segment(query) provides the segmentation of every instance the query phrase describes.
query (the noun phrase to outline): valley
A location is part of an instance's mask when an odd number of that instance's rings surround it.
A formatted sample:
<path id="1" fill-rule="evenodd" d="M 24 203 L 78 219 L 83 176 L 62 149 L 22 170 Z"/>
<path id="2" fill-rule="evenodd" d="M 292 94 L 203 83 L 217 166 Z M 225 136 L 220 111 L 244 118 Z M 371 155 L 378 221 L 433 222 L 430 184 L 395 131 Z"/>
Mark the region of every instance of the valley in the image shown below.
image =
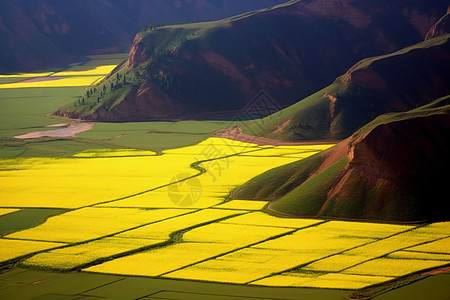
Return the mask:
<path id="1" fill-rule="evenodd" d="M 258 287 L 283 287 L 339 289 L 348 293 L 384 283 L 422 270 L 450 265 L 450 249 L 446 240 L 450 238 L 449 223 L 395 225 L 321 219 L 278 218 L 259 211 L 265 207 L 270 208 L 268 201 L 230 200 L 228 195 L 232 189 L 264 171 L 309 157 L 333 146 L 323 141 L 275 146 L 236 141 L 213 135 L 215 130 L 233 126 L 233 122 L 196 121 L 135 123 L 96 123 L 91 130 L 62 138 L 49 136 L 25 139 L 27 146 L 9 144 L 15 139 L 11 134 L 44 128 L 51 132 L 67 120 L 50 116 L 37 118 L 32 112 L 21 111 L 21 121 L 24 125 L 31 122 L 34 126 L 13 129 L 2 128 L 3 138 L 1 168 L 1 227 L 11 229 L 2 233 L 0 240 L 2 266 L 15 265 L 14 271 L 4 273 L 2 283 L 9 283 L 17 272 L 40 278 L 45 274 L 30 270 L 44 270 L 52 282 L 52 271 L 62 272 L 70 278 L 75 270 L 102 282 L 101 274 L 149 276 L 163 280 L 177 279 L 239 284 Z M 18 83 L 4 83 L 22 87 L 0 89 L 16 101 L 30 101 L 26 95 L 43 94 L 51 106 L 52 93 L 56 98 L 66 91 L 81 92 L 73 87 L 26 87 L 30 82 L 22 83 L 23 77 L 17 77 Z M 22 288 L 34 295 L 40 290 L 16 281 L 10 288 L 1 293 L 5 296 L 28 298 Z M 38 209 L 45 213 L 27 228 L 14 227 L 21 215 Z M 91 73 L 98 69 L 108 70 L 107 66 L 99 66 L 103 59 L 93 60 L 79 72 Z M 137 140 L 161 134 L 160 145 L 167 147 L 158 149 Z M 100 287 L 79 295 L 90 295 L 102 290 L 115 289 L 116 284 L 127 277 L 112 277 L 107 289 Z M 190 132 L 185 140 L 169 146 L 163 140 L 182 134 L 177 128 Z M 279 290 L 284 299 L 312 293 L 301 289 L 292 293 Z M 168 258 L 174 263 L 150 269 L 140 267 L 146 264 L 153 265 Z M 69 76 L 102 76 L 73 74 L 75 66 L 59 72 Z M 4 98 L 0 102 L 11 113 L 15 107 Z M 57 150 L 46 144 L 58 143 Z M 264 269 L 260 269 L 261 258 L 265 263 Z M 308 240 L 300 249 L 300 240 Z M 329 295 L 343 295 L 337 290 Z M 375 271 L 382 266 L 382 274 Z M 37 75 L 27 74 L 27 79 Z M 122 185 L 124 178 L 129 184 Z M 387 272 L 388 265 L 393 271 Z M 437 253 L 434 244 L 440 249 Z"/>
<path id="2" fill-rule="evenodd" d="M 85 7 L 72 0 L 64 7 L 52 0 L 41 0 L 26 8 L 20 0 L 8 0 L 0 6 L 14 13 L 9 17 L 0 12 L 0 43 L 10 41 L 0 53 L 0 298 L 10 299 L 261 299 L 343 299 L 447 299 L 450 262 L 450 219 L 446 197 L 450 152 L 450 51 L 445 0 L 426 5 L 417 0 L 381 3 L 346 0 L 258 1 L 251 5 L 230 1 L 131 1 L 126 5 L 112 0 L 92 1 Z M 48 48 L 45 56 L 19 27 L 14 16 L 22 16 L 28 30 Z M 139 32 L 136 28 L 150 13 L 166 19 L 173 25 L 147 24 Z M 89 46 L 78 43 L 76 35 L 85 25 L 93 28 L 84 38 L 96 41 Z M 67 17 L 69 7 L 77 15 L 89 9 L 83 25 Z M 199 22 L 181 24 L 208 10 Z M 11 28 L 22 34 L 13 39 Z M 132 32 L 134 43 L 125 45 Z M 105 37 L 106 28 L 115 32 Z M 130 20 L 140 10 L 142 14 Z"/>

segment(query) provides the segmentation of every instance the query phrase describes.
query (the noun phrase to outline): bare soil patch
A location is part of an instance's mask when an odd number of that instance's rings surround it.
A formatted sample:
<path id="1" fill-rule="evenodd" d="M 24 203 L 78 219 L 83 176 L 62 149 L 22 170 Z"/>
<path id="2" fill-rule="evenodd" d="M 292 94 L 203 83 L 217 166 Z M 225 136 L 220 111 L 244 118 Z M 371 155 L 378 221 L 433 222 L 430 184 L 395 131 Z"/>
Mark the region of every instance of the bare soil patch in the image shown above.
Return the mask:
<path id="1" fill-rule="evenodd" d="M 45 127 L 61 127 L 58 129 L 46 131 L 31 132 L 26 134 L 16 136 L 13 138 L 22 139 L 28 139 L 44 137 L 75 137 L 76 134 L 92 129 L 94 123 L 75 122 L 68 124 L 61 124 L 49 125 Z"/>

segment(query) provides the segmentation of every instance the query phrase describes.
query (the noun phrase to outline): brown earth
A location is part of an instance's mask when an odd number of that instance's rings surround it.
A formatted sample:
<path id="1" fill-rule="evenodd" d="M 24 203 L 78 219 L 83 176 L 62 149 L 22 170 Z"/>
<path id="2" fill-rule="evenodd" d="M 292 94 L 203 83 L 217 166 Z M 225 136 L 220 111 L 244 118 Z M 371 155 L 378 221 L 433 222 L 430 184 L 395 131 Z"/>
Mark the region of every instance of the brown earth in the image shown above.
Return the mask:
<path id="1" fill-rule="evenodd" d="M 139 88 L 139 90 L 126 96 L 124 100 L 109 110 L 108 110 L 103 107 L 98 108 L 92 115 L 92 119 L 108 121 L 120 120 L 124 121 L 129 120 L 146 120 L 154 118 L 164 119 L 175 118 L 183 114 L 183 108 L 179 103 L 175 102 L 160 89 L 155 86 L 150 82 L 147 82 Z M 76 113 L 74 116 L 79 117 Z"/>

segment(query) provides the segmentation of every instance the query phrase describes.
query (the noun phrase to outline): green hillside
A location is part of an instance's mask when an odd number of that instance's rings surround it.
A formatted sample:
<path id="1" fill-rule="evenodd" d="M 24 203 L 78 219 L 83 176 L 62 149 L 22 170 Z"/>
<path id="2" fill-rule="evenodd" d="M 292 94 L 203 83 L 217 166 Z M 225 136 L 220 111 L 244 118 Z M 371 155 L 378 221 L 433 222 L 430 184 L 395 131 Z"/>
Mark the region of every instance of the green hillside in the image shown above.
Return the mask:
<path id="1" fill-rule="evenodd" d="M 267 171 L 234 190 L 230 197 L 235 199 L 272 200 L 265 210 L 279 215 L 325 217 L 379 220 L 393 222 L 432 221 L 448 220 L 447 205 L 444 195 L 447 188 L 445 175 L 450 165 L 450 142 L 448 138 L 450 127 L 450 96 L 446 96 L 421 107 L 406 112 L 385 114 L 380 116 L 356 132 L 350 137 L 327 150 L 305 159 Z"/>
<path id="2" fill-rule="evenodd" d="M 257 132 L 262 136 L 284 140 L 335 139 L 346 138 L 359 128 L 383 113 L 409 110 L 450 93 L 450 58 L 448 54 L 450 50 L 450 35 L 444 35 L 401 50 L 391 54 L 365 59 L 357 63 L 343 75 L 337 78 L 333 84 L 281 111 L 257 122 L 247 124 L 243 132 Z"/>
<path id="3" fill-rule="evenodd" d="M 397 0 L 392 8 L 381 8 L 378 2 L 371 2 L 364 6 L 359 6 L 351 1 L 341 1 L 342 8 L 338 11 L 317 6 L 317 1 L 302 1 L 294 0 L 280 5 L 217 21 L 167 26 L 149 26 L 136 36 L 127 61 L 113 72 L 108 78 L 89 89 L 88 99 L 81 105 L 75 103 L 61 109 L 55 114 L 98 121 L 136 121 L 162 119 L 197 118 L 207 115 L 241 111 L 262 90 L 269 94 L 277 107 L 286 107 L 326 86 L 360 59 L 371 56 L 386 54 L 422 40 L 427 29 L 405 14 L 405 9 L 410 8 L 419 11 L 433 20 L 442 14 L 444 7 L 440 1 L 426 8 L 415 0 L 408 3 Z M 401 32 L 394 30 L 389 24 L 401 27 Z M 376 38 L 381 32 L 386 39 Z"/>

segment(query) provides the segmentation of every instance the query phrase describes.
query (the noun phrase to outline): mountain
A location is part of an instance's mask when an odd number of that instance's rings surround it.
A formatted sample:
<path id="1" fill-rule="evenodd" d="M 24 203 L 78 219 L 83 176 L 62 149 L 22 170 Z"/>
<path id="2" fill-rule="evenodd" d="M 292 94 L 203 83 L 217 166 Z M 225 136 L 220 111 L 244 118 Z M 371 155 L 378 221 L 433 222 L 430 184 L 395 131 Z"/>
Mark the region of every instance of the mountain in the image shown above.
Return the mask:
<path id="1" fill-rule="evenodd" d="M 342 139 L 348 137 L 356 130 L 369 122 L 379 115 L 389 112 L 404 111 L 426 104 L 434 99 L 450 94 L 450 35 L 444 35 L 420 43 L 388 55 L 374 57 L 362 60 L 349 69 L 345 74 L 339 77 L 329 86 L 289 107 L 259 121 L 250 123 L 244 128 L 244 132 L 282 140 L 335 139 Z"/>
<path id="2" fill-rule="evenodd" d="M 390 53 L 423 40 L 429 29 L 442 15 L 448 5 L 446 0 L 437 0 L 427 3 L 417 0 L 374 1 L 336 0 L 314 0 L 298 1 L 294 0 L 282 5 L 213 22 L 147 28 L 136 36 L 127 62 L 113 72 L 106 80 L 91 88 L 95 99 L 79 106 L 75 103 L 58 111 L 58 115 L 101 121 L 121 121 L 190 118 L 212 113 L 219 114 L 224 112 L 241 110 L 263 89 L 279 107 L 285 107 L 326 86 L 355 63 L 366 57 Z"/>
<path id="3" fill-rule="evenodd" d="M 285 0 L 254 0 L 250 1 L 230 0 L 113 0 L 36 0 L 32 1 L 24 0 L 1 0 L 0 5 L 0 73 L 14 72 L 59 65 L 66 63 L 75 58 L 89 54 L 113 53 L 121 51 L 128 51 L 135 35 L 141 28 L 151 24 L 173 24 L 200 21 L 208 21 L 215 20 L 256 9 L 272 6 L 283 2 Z"/>
<path id="4" fill-rule="evenodd" d="M 450 166 L 450 96 L 446 96 L 419 108 L 400 113 L 391 113 L 380 116 L 337 145 L 308 158 L 270 170 L 252 179 L 232 192 L 231 199 L 272 200 L 265 210 L 279 215 L 323 217 L 372 220 L 395 222 L 441 221 L 450 219 L 448 212 L 449 204 L 446 196 L 448 176 L 446 175 Z"/>

